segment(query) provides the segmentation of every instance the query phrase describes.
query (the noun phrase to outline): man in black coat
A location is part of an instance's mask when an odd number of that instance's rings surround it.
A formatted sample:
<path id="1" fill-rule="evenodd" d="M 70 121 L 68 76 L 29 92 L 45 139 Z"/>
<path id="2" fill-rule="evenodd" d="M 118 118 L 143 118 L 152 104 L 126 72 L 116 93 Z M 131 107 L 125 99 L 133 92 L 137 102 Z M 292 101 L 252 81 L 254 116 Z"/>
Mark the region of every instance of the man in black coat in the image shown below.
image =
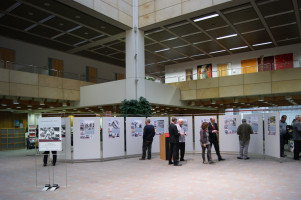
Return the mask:
<path id="1" fill-rule="evenodd" d="M 218 127 L 216 123 L 215 122 L 215 118 L 210 118 L 210 121 L 208 129 L 209 133 L 209 137 L 210 145 L 212 146 L 213 143 L 215 150 L 218 157 L 219 162 L 220 161 L 225 160 L 221 157 L 219 149 L 218 136 Z"/>
<path id="2" fill-rule="evenodd" d="M 151 150 L 152 146 L 153 138 L 155 135 L 155 130 L 154 126 L 150 124 L 150 120 L 148 117 L 145 121 L 145 125 L 146 124 L 143 131 L 143 136 L 142 157 L 141 156 L 140 160 L 145 160 L 146 156 L 146 150 L 148 150 L 148 152 L 147 159 L 151 160 Z"/>
<path id="3" fill-rule="evenodd" d="M 169 127 L 169 136 L 170 148 L 169 153 L 170 151 L 169 160 L 169 164 L 174 164 L 174 166 L 180 166 L 183 165 L 178 163 L 179 145 L 179 136 L 181 135 L 178 131 L 176 124 L 177 122 L 177 118 L 173 117 L 172 118 L 172 122 Z M 173 163 L 172 160 L 172 156 L 173 158 Z"/>

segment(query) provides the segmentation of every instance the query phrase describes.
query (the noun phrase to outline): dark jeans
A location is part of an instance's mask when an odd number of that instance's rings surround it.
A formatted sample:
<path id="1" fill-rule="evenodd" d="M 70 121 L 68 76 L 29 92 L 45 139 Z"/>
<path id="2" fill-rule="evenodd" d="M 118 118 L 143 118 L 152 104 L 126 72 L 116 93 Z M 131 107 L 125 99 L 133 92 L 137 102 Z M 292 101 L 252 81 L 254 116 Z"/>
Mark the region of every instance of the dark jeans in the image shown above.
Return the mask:
<path id="1" fill-rule="evenodd" d="M 208 161 L 212 161 L 211 154 L 211 145 L 209 144 L 207 144 L 205 148 L 201 143 L 202 151 L 202 158 L 204 162 L 205 160 L 205 153 L 207 148 L 207 157 Z"/>
<path id="2" fill-rule="evenodd" d="M 219 160 L 221 159 L 221 157 L 219 149 L 219 145 L 218 141 L 213 141 L 215 142 L 210 142 L 210 146 L 212 147 L 212 143 L 213 144 L 217 155 Z"/>
<path id="3" fill-rule="evenodd" d="M 280 156 L 283 156 L 284 155 L 284 151 L 285 139 L 285 135 L 280 135 Z"/>
<path id="4" fill-rule="evenodd" d="M 151 153 L 152 145 L 152 141 L 143 140 L 142 153 L 142 158 L 145 159 L 146 155 L 146 150 L 148 150 L 148 157 L 146 158 L 151 159 Z"/>
<path id="5" fill-rule="evenodd" d="M 178 162 L 179 147 L 179 143 L 170 143 L 170 152 L 169 163 L 173 162 L 172 161 L 172 156 L 173 158 L 174 164 L 175 166 Z"/>
<path id="6" fill-rule="evenodd" d="M 180 160 L 184 160 L 185 150 L 185 142 L 180 142 L 179 144 L 180 156 Z"/>
<path id="7" fill-rule="evenodd" d="M 47 164 L 48 159 L 49 151 L 46 151 L 42 154 L 44 154 L 44 156 L 43 160 L 44 164 Z M 53 157 L 53 164 L 55 165 L 57 158 L 57 151 L 52 151 Z"/>
<path id="8" fill-rule="evenodd" d="M 294 140 L 294 159 L 299 160 L 299 155 L 301 151 L 301 140 Z"/>

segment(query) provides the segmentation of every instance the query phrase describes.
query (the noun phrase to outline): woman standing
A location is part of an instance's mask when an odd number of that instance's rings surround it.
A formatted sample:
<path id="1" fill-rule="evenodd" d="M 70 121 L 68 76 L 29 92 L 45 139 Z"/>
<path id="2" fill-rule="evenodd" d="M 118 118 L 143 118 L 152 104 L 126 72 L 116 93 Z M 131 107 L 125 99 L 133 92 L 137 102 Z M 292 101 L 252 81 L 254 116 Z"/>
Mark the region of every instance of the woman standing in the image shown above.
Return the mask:
<path id="1" fill-rule="evenodd" d="M 207 147 L 207 157 L 209 165 L 215 163 L 212 161 L 211 154 L 211 146 L 209 140 L 209 134 L 208 129 L 209 123 L 207 122 L 203 122 L 201 127 L 200 134 L 200 140 L 202 148 L 202 153 L 203 163 L 205 164 L 207 163 L 205 159 L 205 152 Z"/>

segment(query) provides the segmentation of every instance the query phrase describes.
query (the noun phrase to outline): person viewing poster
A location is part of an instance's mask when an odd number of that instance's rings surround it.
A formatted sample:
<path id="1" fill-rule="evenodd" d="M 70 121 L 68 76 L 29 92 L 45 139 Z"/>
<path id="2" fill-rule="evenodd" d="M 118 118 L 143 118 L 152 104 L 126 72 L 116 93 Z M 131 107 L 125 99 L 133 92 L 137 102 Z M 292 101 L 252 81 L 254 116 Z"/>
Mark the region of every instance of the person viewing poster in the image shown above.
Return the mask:
<path id="1" fill-rule="evenodd" d="M 164 120 L 156 120 L 155 119 L 154 124 L 156 135 L 160 135 L 164 133 Z"/>
<path id="2" fill-rule="evenodd" d="M 258 134 L 258 116 L 246 116 L 246 120 L 248 124 L 250 124 L 253 130 L 253 134 Z"/>
<path id="3" fill-rule="evenodd" d="M 143 132 L 142 127 L 142 120 L 132 119 L 131 120 L 131 136 L 134 137 L 138 137 L 142 136 Z"/>
<path id="4" fill-rule="evenodd" d="M 237 127 L 236 118 L 230 117 L 225 117 L 224 122 L 224 128 L 225 134 L 237 134 Z"/>
<path id="5" fill-rule="evenodd" d="M 80 122 L 80 139 L 92 139 L 94 138 L 95 130 L 94 132 L 95 128 L 94 121 L 92 120 L 85 120 L 81 119 Z"/>
<path id="6" fill-rule="evenodd" d="M 108 124 L 108 130 L 109 138 L 113 138 L 120 137 L 120 119 L 109 119 Z"/>
<path id="7" fill-rule="evenodd" d="M 268 135 L 276 135 L 276 116 L 269 116 L 268 119 Z"/>
<path id="8" fill-rule="evenodd" d="M 48 118 L 39 118 L 38 122 L 39 126 L 39 136 L 38 134 L 39 142 L 39 151 L 62 151 L 62 142 L 61 123 L 61 118 L 57 117 L 50 117 Z"/>

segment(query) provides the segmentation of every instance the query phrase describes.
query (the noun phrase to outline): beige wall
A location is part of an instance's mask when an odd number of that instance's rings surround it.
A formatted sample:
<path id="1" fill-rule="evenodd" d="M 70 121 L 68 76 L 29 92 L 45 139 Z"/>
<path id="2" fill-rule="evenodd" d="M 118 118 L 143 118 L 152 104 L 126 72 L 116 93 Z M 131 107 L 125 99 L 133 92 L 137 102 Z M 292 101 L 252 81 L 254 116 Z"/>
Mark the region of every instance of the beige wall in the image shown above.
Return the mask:
<path id="1" fill-rule="evenodd" d="M 80 87 L 82 86 L 91 85 L 91 83 L 75 80 L 44 75 L 5 69 L 0 69 L 0 95 L 24 97 L 40 98 L 55 99 L 78 101 L 80 100 Z"/>
<path id="2" fill-rule="evenodd" d="M 231 97 L 248 96 L 265 95 L 274 94 L 297 93 L 301 93 L 301 68 L 294 68 L 290 69 L 286 69 L 275 71 L 271 71 L 259 72 L 250 74 L 238 75 L 224 77 L 196 80 L 183 82 L 171 83 L 167 85 L 172 85 L 178 87 L 181 91 L 181 100 L 194 100 L 201 99 L 224 98 Z"/>
<path id="3" fill-rule="evenodd" d="M 130 27 L 132 27 L 133 21 L 133 7 L 132 0 L 74 0 L 74 1 L 79 3 L 96 11 L 109 17 L 126 25 Z"/>
<path id="4" fill-rule="evenodd" d="M 232 0 L 139 0 L 139 27 L 143 27 L 169 19 L 190 13 L 199 10 L 203 9 L 223 3 L 231 1 Z"/>

